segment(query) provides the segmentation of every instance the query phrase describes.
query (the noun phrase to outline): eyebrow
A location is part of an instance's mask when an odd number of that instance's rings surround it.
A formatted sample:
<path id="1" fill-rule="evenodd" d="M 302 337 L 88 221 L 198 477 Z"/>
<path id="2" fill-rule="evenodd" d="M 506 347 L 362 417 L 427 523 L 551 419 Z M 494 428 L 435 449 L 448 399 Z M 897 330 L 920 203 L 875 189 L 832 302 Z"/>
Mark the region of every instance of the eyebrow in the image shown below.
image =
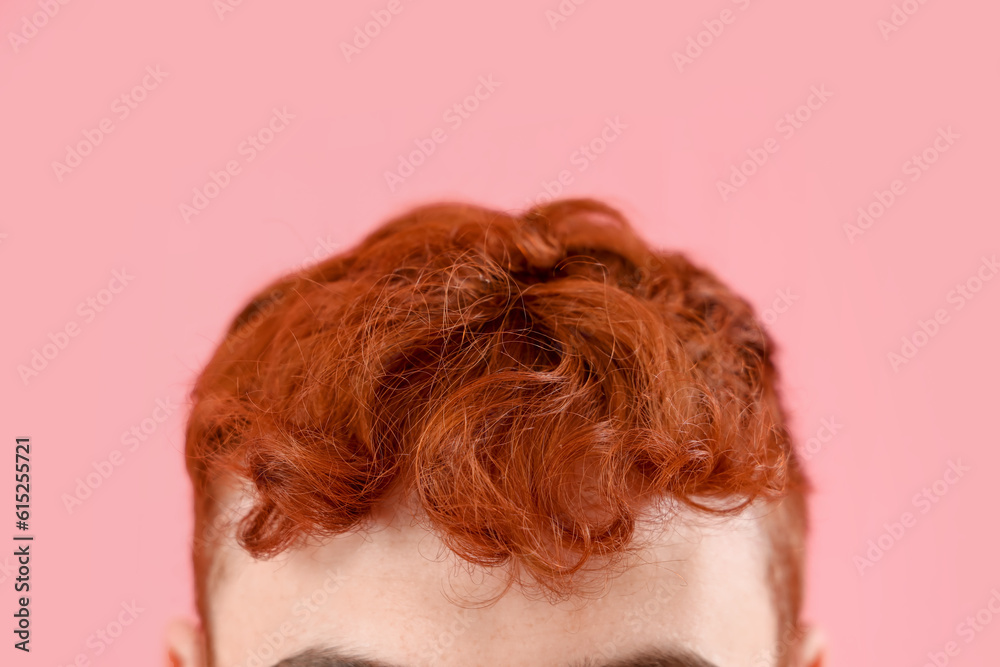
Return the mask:
<path id="1" fill-rule="evenodd" d="M 657 649 L 646 649 L 609 662 L 601 662 L 594 658 L 589 658 L 577 662 L 571 663 L 570 667 L 718 667 L 715 664 L 696 654 L 685 651 Z M 404 666 L 363 657 L 345 652 L 333 647 L 310 647 L 271 666 L 274 667 L 402 667 Z"/>

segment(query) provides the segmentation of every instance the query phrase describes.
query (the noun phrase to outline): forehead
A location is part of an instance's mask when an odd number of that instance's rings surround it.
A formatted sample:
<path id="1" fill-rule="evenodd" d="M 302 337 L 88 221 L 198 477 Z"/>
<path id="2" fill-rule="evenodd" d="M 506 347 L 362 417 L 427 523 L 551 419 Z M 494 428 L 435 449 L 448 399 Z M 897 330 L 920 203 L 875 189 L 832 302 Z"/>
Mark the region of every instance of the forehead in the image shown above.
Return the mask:
<path id="1" fill-rule="evenodd" d="M 638 536 L 650 545 L 609 578 L 592 577 L 583 594 L 554 604 L 515 586 L 497 599 L 507 581 L 506 570 L 493 571 L 470 565 L 448 550 L 434 533 L 398 514 L 380 518 L 372 531 L 344 535 L 290 551 L 274 559 L 257 561 L 238 548 L 230 534 L 216 550 L 217 571 L 210 581 L 208 601 L 213 648 L 219 665 L 270 664 L 313 645 L 331 645 L 400 665 L 563 665 L 595 656 L 609 660 L 652 645 L 695 650 L 722 667 L 739 664 L 768 653 L 778 629 L 767 577 L 769 544 L 758 519 L 748 514 L 707 523 L 683 512 L 664 525 L 640 527 Z"/>

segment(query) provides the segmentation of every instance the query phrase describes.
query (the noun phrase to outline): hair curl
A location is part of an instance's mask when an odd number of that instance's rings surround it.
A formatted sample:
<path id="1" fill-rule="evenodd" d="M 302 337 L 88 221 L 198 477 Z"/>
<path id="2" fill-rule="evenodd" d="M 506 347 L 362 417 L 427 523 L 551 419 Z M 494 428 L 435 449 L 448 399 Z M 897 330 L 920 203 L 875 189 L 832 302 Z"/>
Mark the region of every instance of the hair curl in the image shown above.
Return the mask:
<path id="1" fill-rule="evenodd" d="M 784 580 L 787 615 L 797 616 L 806 480 L 796 461 L 776 388 L 772 341 L 757 323 L 751 305 L 681 254 L 655 250 L 643 241 L 619 212 L 594 200 L 561 200 L 516 215 L 471 205 L 448 203 L 423 206 L 382 224 L 351 249 L 272 283 L 241 312 L 195 384 L 187 433 L 187 462 L 198 498 L 207 499 L 212 482 L 231 472 L 253 486 L 253 506 L 239 524 L 238 543 L 255 558 L 272 557 L 308 536 L 327 536 L 361 528 L 378 503 L 400 490 L 416 498 L 425 518 L 450 549 L 470 563 L 485 566 L 509 565 L 512 579 L 521 571 L 546 591 L 565 595 L 571 579 L 592 558 L 611 563 L 628 550 L 641 511 L 655 499 L 670 499 L 712 515 L 736 512 L 755 500 L 791 497 L 792 519 L 775 535 L 786 564 L 775 570 Z"/>

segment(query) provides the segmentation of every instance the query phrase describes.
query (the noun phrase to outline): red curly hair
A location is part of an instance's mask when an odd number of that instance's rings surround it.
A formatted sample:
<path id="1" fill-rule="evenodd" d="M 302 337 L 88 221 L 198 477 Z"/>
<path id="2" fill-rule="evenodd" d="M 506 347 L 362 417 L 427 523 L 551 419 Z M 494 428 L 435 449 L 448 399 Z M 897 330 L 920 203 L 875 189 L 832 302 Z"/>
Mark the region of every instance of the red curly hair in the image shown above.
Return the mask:
<path id="1" fill-rule="evenodd" d="M 795 456 L 777 389 L 772 343 L 747 302 L 682 255 L 650 248 L 618 211 L 594 200 L 561 200 L 516 215 L 471 205 L 446 203 L 420 207 L 390 220 L 364 237 L 354 248 L 271 283 L 239 315 L 194 385 L 186 438 L 187 461 L 196 496 L 196 545 L 212 545 L 208 527 L 214 516 L 213 484 L 230 475 L 247 483 L 253 503 L 235 530 L 239 545 L 257 559 L 275 555 L 305 540 L 363 529 L 376 506 L 397 492 L 415 499 L 423 518 L 451 550 L 471 564 L 506 568 L 512 580 L 561 597 L 574 591 L 574 575 L 593 562 L 607 569 L 629 551 L 638 519 L 653 501 L 667 499 L 711 515 L 734 514 L 756 500 L 781 501 L 768 518 L 773 546 L 771 576 L 783 624 L 799 623 L 807 483 Z M 211 549 L 195 549 L 195 565 L 202 622 Z"/>

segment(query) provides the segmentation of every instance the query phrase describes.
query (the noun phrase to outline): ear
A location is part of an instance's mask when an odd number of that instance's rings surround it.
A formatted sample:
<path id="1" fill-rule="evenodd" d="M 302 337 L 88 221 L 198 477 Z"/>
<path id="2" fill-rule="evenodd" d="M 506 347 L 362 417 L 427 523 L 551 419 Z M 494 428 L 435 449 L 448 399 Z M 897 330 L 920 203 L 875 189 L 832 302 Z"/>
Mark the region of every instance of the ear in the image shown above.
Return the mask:
<path id="1" fill-rule="evenodd" d="M 798 667 L 826 667 L 828 663 L 828 645 L 825 636 L 821 630 L 814 626 L 808 626 L 804 634 L 798 642 L 798 651 L 797 660 L 794 664 Z"/>
<path id="2" fill-rule="evenodd" d="M 188 618 L 176 618 L 171 620 L 166 629 L 166 644 L 168 659 L 168 664 L 172 667 L 207 667 L 206 644 L 204 634 L 200 626 Z"/>

